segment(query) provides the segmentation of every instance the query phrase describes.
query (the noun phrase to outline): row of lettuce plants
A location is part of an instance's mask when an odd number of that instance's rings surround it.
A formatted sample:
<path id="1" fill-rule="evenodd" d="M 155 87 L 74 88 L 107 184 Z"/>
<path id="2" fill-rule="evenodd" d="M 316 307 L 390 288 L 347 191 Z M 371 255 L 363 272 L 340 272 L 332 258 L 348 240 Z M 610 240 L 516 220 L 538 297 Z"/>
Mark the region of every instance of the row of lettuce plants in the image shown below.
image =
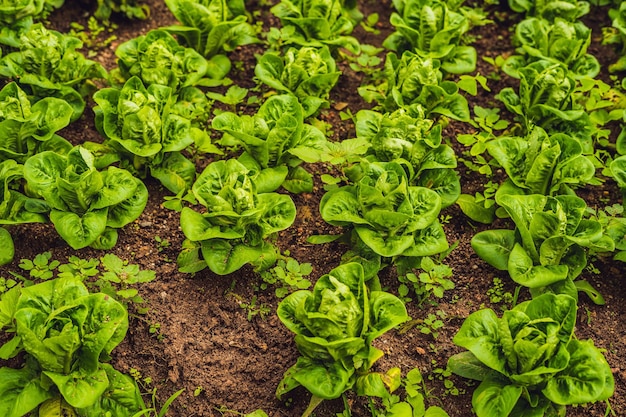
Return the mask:
<path id="1" fill-rule="evenodd" d="M 85 106 L 85 97 L 95 90 L 92 80 L 105 78 L 107 74 L 102 66 L 85 58 L 78 50 L 82 45 L 79 40 L 45 28 L 41 23 L 33 23 L 64 2 L 25 1 L 0 7 L 2 23 L 0 74 L 7 81 L 0 92 L 1 172 L 2 181 L 1 224 L 6 225 L 51 221 L 60 235 L 74 249 L 90 246 L 107 250 L 115 244 L 118 229 L 138 218 L 147 203 L 148 191 L 143 182 L 123 168 L 97 166 L 95 156 L 83 146 L 74 146 L 56 133 L 81 116 Z M 27 280 L 3 292 L 0 298 L 0 329 L 13 336 L 0 347 L 1 359 L 21 358 L 22 365 L 18 368 L 3 366 L 0 370 L 0 414 L 18 417 L 38 411 L 38 415 L 127 416 L 149 413 L 134 379 L 114 369 L 109 363 L 112 351 L 125 337 L 129 324 L 127 308 L 117 295 L 88 289 L 77 269 L 66 269 L 62 276 L 37 283 Z M 8 230 L 2 227 L 2 264 L 10 262 L 15 254 Z M 97 13 L 111 12 L 112 1 L 101 1 Z"/>
<path id="2" fill-rule="evenodd" d="M 62 2 L 25 1 L 16 6 L 2 8 L 2 17 L 11 23 L 3 27 L 0 73 L 4 79 L 13 79 L 1 89 L 0 118 L 2 137 L 0 168 L 2 179 L 2 225 L 52 221 L 60 236 L 75 250 L 87 246 L 108 250 L 115 244 L 118 229 L 139 217 L 147 203 L 148 191 L 143 182 L 126 169 L 105 164 L 85 146 L 74 146 L 56 133 L 80 117 L 85 107 L 85 97 L 95 90 L 94 79 L 104 79 L 108 75 L 102 66 L 85 58 L 78 50 L 82 45 L 78 39 L 47 29 L 40 23 L 32 23 L 53 6 L 60 7 Z M 118 371 L 109 364 L 111 352 L 125 337 L 129 324 L 126 302 L 138 300 L 135 290 L 91 292 L 83 282 L 86 264 L 65 268 L 58 278 L 37 283 L 27 280 L 3 292 L 0 302 L 0 329 L 14 336 L 0 347 L 0 357 L 5 360 L 17 357 L 23 359 L 21 368 L 0 367 L 0 414 L 18 417 L 37 411 L 38 415 L 123 416 L 144 415 L 158 411 L 147 407 L 133 378 Z M 7 230 L 2 228 L 2 263 L 10 262 L 13 256 L 13 245 Z M 133 272 L 139 280 L 152 279 L 127 269 L 120 260 L 119 265 L 124 271 L 124 282 Z M 107 1 L 99 3 L 98 12 L 115 4 Z M 116 269 L 107 257 L 108 274 L 113 275 Z M 108 276 L 110 282 L 123 282 L 118 277 Z M 129 123 L 125 129 L 132 131 L 136 127 Z M 127 4 L 117 2 L 116 6 L 124 8 Z"/>
<path id="3" fill-rule="evenodd" d="M 304 414 L 308 416 L 321 400 L 338 398 L 351 388 L 358 395 L 382 398 L 387 406 L 383 415 L 423 415 L 448 415 L 437 406 L 424 410 L 423 398 L 414 402 L 389 403 L 393 391 L 400 386 L 400 373 L 393 370 L 385 374 L 370 370 L 383 353 L 370 345 L 373 339 L 395 326 L 409 319 L 401 299 L 380 290 L 377 273 L 386 265 L 393 265 L 406 272 L 418 267 L 422 258 L 442 253 L 449 247 L 439 216 L 442 209 L 454 203 L 460 193 L 454 150 L 442 142 L 441 125 L 430 119 L 441 115 L 460 120 L 469 119 L 468 103 L 454 82 L 446 80 L 448 73 L 474 71 L 476 54 L 472 47 L 459 45 L 461 35 L 470 29 L 468 19 L 442 2 L 393 2 L 407 18 L 413 13 L 421 17 L 422 29 L 394 14 L 393 23 L 398 29 L 386 42 L 396 50 L 387 55 L 381 83 L 361 90 L 366 100 L 378 102 L 375 110 L 363 110 L 355 115 L 356 140 L 362 144 L 361 156 L 341 161 L 342 183 L 329 184 L 320 204 L 321 217 L 330 224 L 343 227 L 344 234 L 329 236 L 313 236 L 311 241 L 321 243 L 339 239 L 348 244 L 343 264 L 319 279 L 312 291 L 304 290 L 293 293 L 280 303 L 277 315 L 294 334 L 301 355 L 296 364 L 287 371 L 277 391 L 279 398 L 301 384 L 312 393 L 311 404 Z"/>
<path id="4" fill-rule="evenodd" d="M 589 11 L 589 4 L 582 2 L 521 2 L 509 0 L 510 8 L 526 15 L 516 28 L 514 40 L 518 46 L 518 54 L 508 58 L 502 67 L 505 73 L 520 80 L 519 91 L 506 87 L 497 96 L 514 117 L 519 127 L 512 135 L 495 138 L 485 148 L 508 176 L 495 193 L 495 201 L 513 221 L 516 229 L 486 230 L 472 237 L 472 246 L 480 257 L 499 270 L 505 270 L 516 283 L 531 290 L 532 299 L 519 304 L 499 318 L 490 308 L 470 314 L 453 341 L 468 350 L 450 357 L 449 368 L 459 375 L 481 381 L 471 398 L 477 416 L 543 415 L 565 415 L 566 406 L 606 400 L 613 394 L 615 384 L 610 367 L 600 350 L 590 341 L 580 341 L 574 336 L 578 291 L 585 291 L 596 303 L 603 303 L 602 297 L 586 281 L 576 280 L 587 265 L 587 258 L 590 254 L 614 252 L 615 240 L 597 219 L 590 218 L 586 202 L 575 194 L 575 188 L 594 184 L 596 167 L 592 161 L 601 123 L 585 106 L 589 99 L 581 88 L 584 83 L 593 84 L 600 67 L 595 57 L 587 53 L 592 31 L 577 19 Z M 622 118 L 619 110 L 607 116 L 607 120 Z"/>
<path id="5" fill-rule="evenodd" d="M 314 178 L 301 164 L 332 160 L 336 148 L 315 125 L 315 116 L 328 105 L 328 94 L 340 77 L 335 60 L 343 49 L 357 55 L 362 47 L 350 33 L 362 17 L 354 1 L 311 2 L 283 0 L 270 10 L 283 24 L 265 34 L 271 49 L 259 57 L 255 73 L 261 83 L 275 92 L 250 116 L 224 110 L 211 119 L 211 130 L 223 133 L 217 147 L 207 131 L 214 94 L 200 88 L 227 85 L 231 64 L 227 54 L 238 46 L 258 41 L 242 1 L 213 2 L 166 0 L 179 25 L 157 29 L 117 47 L 118 67 L 110 73 L 77 52 L 80 41 L 29 22 L 14 28 L 0 63 L 0 75 L 17 80 L 3 88 L 4 105 L 0 125 L 7 133 L 0 168 L 4 182 L 2 224 L 50 221 L 71 247 L 111 248 L 116 242 L 116 229 L 138 218 L 147 202 L 147 190 L 141 179 L 151 176 L 174 194 L 165 205 L 181 211 L 180 222 L 186 239 L 178 260 L 180 271 L 194 273 L 208 267 L 215 274 L 230 274 L 249 263 L 261 272 L 273 266 L 280 254 L 269 239 L 293 224 L 297 210 L 290 195 L 276 192 L 281 186 L 290 193 L 311 192 Z M 442 126 L 448 119 L 470 122 L 469 105 L 453 78 L 476 70 L 476 50 L 462 42 L 473 25 L 485 23 L 484 14 L 457 1 L 395 0 L 390 23 L 397 29 L 383 44 L 388 49 L 381 78 L 358 92 L 377 107 L 355 115 L 357 157 L 340 160 L 341 180 L 328 188 L 320 203 L 320 213 L 327 223 L 346 228 L 342 235 L 312 237 L 318 243 L 341 239 L 349 245 L 342 265 L 320 278 L 313 289 L 294 292 L 280 303 L 277 315 L 294 334 L 301 357 L 286 373 L 276 393 L 280 397 L 301 384 L 313 394 L 308 414 L 323 399 L 339 398 L 346 390 L 387 400 L 400 383 L 400 375 L 370 371 L 382 354 L 371 341 L 409 318 L 400 298 L 381 290 L 377 276 L 382 267 L 394 264 L 400 276 L 420 267 L 422 259 L 445 252 L 450 248 L 439 218 L 442 209 L 456 203 L 461 191 L 455 152 L 442 138 Z M 575 20 L 584 14 L 583 3 L 510 2 L 511 9 L 529 14 L 516 30 L 520 54 L 506 61 L 504 71 L 520 79 L 519 93 L 505 88 L 498 96 L 518 121 L 518 136 L 493 139 L 485 148 L 509 176 L 496 195 L 496 202 L 515 224 L 516 230 L 490 230 L 473 237 L 475 251 L 497 269 L 508 270 L 514 282 L 531 288 L 534 298 L 515 307 L 499 320 L 490 309 L 472 314 L 461 329 L 454 342 L 470 351 L 452 357 L 450 366 L 457 374 L 483 380 L 474 395 L 474 410 L 481 416 L 564 413 L 565 405 L 603 400 L 612 395 L 614 381 L 605 359 L 593 343 L 578 341 L 573 334 L 579 288 L 599 297 L 588 284 L 574 280 L 586 265 L 586 252 L 612 252 L 615 239 L 598 220 L 588 219 L 586 203 L 574 194 L 574 186 L 594 183 L 595 166 L 592 160 L 597 124 L 583 109 L 584 81 L 599 73 L 598 61 L 586 52 L 591 32 Z M 104 141 L 74 147 L 55 133 L 81 115 L 95 78 L 107 79 L 111 85 L 94 93 L 96 126 Z M 190 151 L 236 156 L 210 163 L 198 176 L 194 162 L 186 157 Z M 417 412 L 416 404 L 390 404 L 388 414 Z M 6 248 L 12 248 L 7 230 L 1 228 Z M 108 8 L 141 17 L 129 8 Z M 9 262 L 14 254 L 9 250 L 2 260 Z M 446 414 L 433 406 L 432 413 Z"/>

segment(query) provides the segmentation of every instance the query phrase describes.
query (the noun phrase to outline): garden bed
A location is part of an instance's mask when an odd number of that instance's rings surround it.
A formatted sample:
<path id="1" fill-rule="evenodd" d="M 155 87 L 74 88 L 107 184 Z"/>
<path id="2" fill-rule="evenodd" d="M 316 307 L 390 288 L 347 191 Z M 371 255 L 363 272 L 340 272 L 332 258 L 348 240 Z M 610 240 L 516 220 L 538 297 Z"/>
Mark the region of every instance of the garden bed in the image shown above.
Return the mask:
<path id="1" fill-rule="evenodd" d="M 121 372 L 133 372 L 143 392 L 155 392 L 156 405 L 161 406 L 176 390 L 185 390 L 172 404 L 167 415 L 180 417 L 234 415 L 262 409 L 271 417 L 302 415 L 311 395 L 300 386 L 280 401 L 274 395 L 285 371 L 296 362 L 299 355 L 290 332 L 275 315 L 279 301 L 272 288 L 262 289 L 263 280 L 248 265 L 229 275 L 217 275 L 206 269 L 194 274 L 179 273 L 176 261 L 185 237 L 180 227 L 179 213 L 162 207 L 164 197 L 172 194 L 151 177 L 145 181 L 150 196 L 142 216 L 119 231 L 118 243 L 109 252 L 156 274 L 156 279 L 137 288 L 149 307 L 147 314 L 134 314 L 131 306 L 130 329 L 125 339 L 113 352 L 112 365 Z M 448 358 L 462 350 L 451 341 L 468 314 L 490 306 L 500 315 L 507 306 L 505 294 L 516 290 L 506 271 L 498 271 L 479 258 L 469 243 L 473 236 L 484 229 L 512 228 L 510 221 L 499 219 L 489 226 L 472 221 L 454 204 L 441 213 L 448 243 L 459 243 L 443 261 L 452 268 L 455 289 L 447 290 L 441 299 L 432 296 L 420 305 L 414 300 L 406 305 L 414 326 L 387 332 L 373 343 L 386 354 L 374 365 L 381 373 L 398 366 L 404 374 L 417 367 L 424 377 L 426 404 L 441 406 L 451 417 L 471 416 L 471 397 L 476 384 L 445 371 Z M 579 339 L 591 339 L 603 351 L 615 377 L 615 394 L 609 401 L 615 416 L 626 415 L 626 349 L 624 263 L 604 257 L 591 259 L 592 265 L 580 274 L 604 296 L 606 305 L 597 305 L 581 294 L 578 308 L 576 334 Z M 293 225 L 276 236 L 276 245 L 301 264 L 310 263 L 314 269 L 309 278 L 312 282 L 340 264 L 346 247 L 340 243 L 312 244 L 306 240 L 313 235 L 336 233 L 340 230 L 326 223 L 319 214 L 319 203 L 325 191 L 319 175 L 334 172 L 329 164 L 318 163 L 305 166 L 315 179 L 313 192 L 292 195 L 298 211 Z M 490 92 L 479 88 L 476 97 L 465 94 L 471 106 L 503 107 L 494 96 L 500 89 L 519 83 L 483 59 L 512 55 L 511 30 L 521 18 L 504 3 L 486 8 L 493 23 L 470 31 L 478 56 L 478 72 L 487 77 Z M 85 259 L 102 257 L 105 252 L 87 248 L 73 251 L 50 224 L 41 225 L 27 224 L 10 228 L 17 249 L 14 262 L 1 268 L 0 275 L 7 276 L 9 271 L 19 271 L 19 261 L 50 250 L 53 258 L 65 263 L 71 254 Z M 319 119 L 327 124 L 329 138 L 335 142 L 355 136 L 353 121 L 341 117 L 347 109 L 353 114 L 370 107 L 356 92 L 367 76 L 350 68 L 347 62 L 337 62 L 342 74 L 330 95 L 330 108 L 321 111 Z M 146 0 L 151 12 L 147 20 L 131 20 L 114 15 L 116 40 L 94 56 L 108 71 L 116 67 L 115 47 L 152 29 L 176 23 L 163 1 Z M 610 82 L 606 68 L 618 58 L 613 48 L 602 44 L 601 28 L 611 26 L 606 7 L 594 7 L 582 20 L 593 29 L 591 51 L 603 65 L 599 78 Z M 375 34 L 358 27 L 353 34 L 363 44 L 379 45 L 394 30 L 388 21 L 393 6 L 389 0 L 358 2 L 363 15 L 380 14 Z M 254 88 L 254 67 L 264 48 L 262 43 L 240 47 L 230 55 L 234 67 L 229 76 L 237 86 Z M 59 133 L 73 144 L 103 141 L 95 127 L 92 101 L 82 117 Z M 591 208 L 601 208 L 621 201 L 620 192 L 612 178 L 602 184 L 577 190 Z M 324 402 L 314 411 L 317 417 L 335 416 L 349 403 L 353 416 L 369 416 L 367 399 L 348 392 L 346 404 L 340 399 Z M 69 22 L 86 23 L 90 13 L 67 2 L 65 6 L 50 16 L 50 26 L 64 33 L 70 29 Z M 458 169 L 463 193 L 481 192 L 488 179 L 460 163 Z M 444 138 L 460 156 L 469 149 L 457 142 L 458 135 L 476 131 L 466 123 L 451 121 L 444 129 Z M 263 1 L 246 2 L 247 11 L 256 11 L 264 29 L 280 24 Z M 607 405 L 603 402 L 583 407 L 569 407 L 567 416 L 604 416 Z M 390 266 L 380 272 L 381 283 L 386 290 L 397 295 L 399 284 Z M 198 172 L 218 157 L 208 154 L 194 158 Z M 612 142 L 618 136 L 619 124 L 610 124 Z M 251 114 L 256 108 L 240 105 L 236 110 Z M 494 181 L 504 180 L 501 168 L 494 173 Z M 428 324 L 430 320 L 441 320 L 442 326 Z M 521 289 L 521 298 L 528 299 L 527 290 Z"/>

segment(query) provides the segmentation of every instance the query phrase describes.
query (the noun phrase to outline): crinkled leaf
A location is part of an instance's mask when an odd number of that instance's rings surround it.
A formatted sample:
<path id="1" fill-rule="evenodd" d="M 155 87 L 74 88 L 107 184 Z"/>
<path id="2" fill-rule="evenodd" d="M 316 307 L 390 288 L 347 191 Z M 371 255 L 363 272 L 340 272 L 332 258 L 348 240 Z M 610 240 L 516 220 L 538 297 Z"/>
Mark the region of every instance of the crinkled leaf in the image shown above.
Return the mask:
<path id="1" fill-rule="evenodd" d="M 204 259 L 211 271 L 219 275 L 226 275 L 238 270 L 245 264 L 251 264 L 260 268 L 271 266 L 275 263 L 277 255 L 276 250 L 273 246 L 265 242 L 258 246 L 248 246 L 236 243 L 232 244 L 228 241 L 223 239 L 213 239 L 203 241 L 201 246 Z"/>
<path id="2" fill-rule="evenodd" d="M 550 379 L 542 392 L 549 399 L 555 403 L 564 405 L 581 404 L 605 400 L 614 393 L 614 380 L 611 369 L 601 351 L 595 347 L 592 341 L 580 341 L 573 339 L 569 344 L 570 359 L 567 368 Z"/>
<path id="3" fill-rule="evenodd" d="M 72 212 L 65 212 L 57 210 L 52 210 L 50 214 L 50 219 L 60 236 L 74 249 L 80 249 L 90 245 L 94 241 L 106 230 L 108 208 L 92 211 L 86 213 L 82 216 Z"/>
<path id="4" fill-rule="evenodd" d="M 64 399 L 72 406 L 76 408 L 85 408 L 94 405 L 104 393 L 109 385 L 109 381 L 106 373 L 102 368 L 92 373 L 86 373 L 78 370 L 66 375 L 59 373 L 44 371 L 43 373 L 56 385 Z"/>
<path id="5" fill-rule="evenodd" d="M 40 373 L 31 366 L 27 366 L 21 369 L 14 369 L 6 367 L 0 368 L 0 414 L 7 417 L 22 417 L 30 412 L 53 395 L 50 391 L 42 387 Z"/>
<path id="6" fill-rule="evenodd" d="M 522 394 L 523 386 L 508 384 L 500 380 L 494 379 L 483 380 L 475 390 L 472 397 L 472 405 L 478 416 L 501 417 L 508 417 Z"/>

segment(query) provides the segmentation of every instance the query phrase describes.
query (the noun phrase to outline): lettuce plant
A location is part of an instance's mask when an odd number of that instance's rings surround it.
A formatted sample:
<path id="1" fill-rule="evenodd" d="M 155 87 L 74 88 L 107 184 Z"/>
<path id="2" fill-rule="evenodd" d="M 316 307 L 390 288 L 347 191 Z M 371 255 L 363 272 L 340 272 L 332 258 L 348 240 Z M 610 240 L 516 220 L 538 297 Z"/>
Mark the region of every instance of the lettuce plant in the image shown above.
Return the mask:
<path id="1" fill-rule="evenodd" d="M 125 337 L 128 327 L 128 313 L 121 304 L 103 293 L 89 293 L 85 286 L 77 277 L 54 279 L 24 288 L 17 286 L 5 293 L 0 300 L 0 328 L 14 332 L 15 336 L 0 348 L 0 358 L 5 359 L 24 353 L 24 366 L 18 369 L 6 367 L 0 368 L 0 413 L 7 417 L 20 417 L 38 409 L 38 415 L 77 415 L 83 417 L 114 415 L 118 417 L 130 417 L 146 408 L 134 379 L 121 373 L 108 364 L 111 352 Z"/>
<path id="2" fill-rule="evenodd" d="M 120 45 L 115 51 L 118 58 L 118 68 L 111 72 L 112 78 L 118 78 L 122 83 L 134 76 L 140 78 L 146 88 L 153 84 L 171 87 L 174 101 L 171 107 L 172 111 L 200 125 L 205 125 L 209 116 L 210 103 L 204 92 L 195 86 L 202 85 L 206 82 L 213 83 L 209 79 L 220 78 L 224 75 L 220 73 L 214 74 L 209 73 L 212 68 L 207 60 L 194 49 L 181 46 L 173 36 L 163 29 L 151 30 L 147 35 L 134 38 Z"/>
<path id="3" fill-rule="evenodd" d="M 136 76 L 132 76 L 121 88 L 104 88 L 96 92 L 93 97 L 98 106 L 94 108 L 96 126 L 98 130 L 106 139 L 104 146 L 90 143 L 89 148 L 101 156 L 98 166 L 105 165 L 121 158 L 123 167 L 137 173 L 142 177 L 148 172 L 172 192 L 177 193 L 189 188 L 195 178 L 196 173 L 194 164 L 183 156 L 180 152 L 192 143 L 207 140 L 207 133 L 192 125 L 190 120 L 172 111 L 175 98 L 170 87 L 157 84 L 152 84 L 146 88 L 141 80 Z"/>
<path id="4" fill-rule="evenodd" d="M 182 230 L 189 243 L 178 259 L 180 270 L 184 272 L 196 272 L 208 266 L 212 272 L 222 275 L 229 274 L 239 269 L 246 264 L 250 264 L 261 270 L 271 267 L 277 259 L 277 249 L 267 240 L 278 232 L 291 226 L 295 218 L 296 208 L 289 195 L 271 192 L 279 187 L 284 180 L 286 174 L 284 170 L 268 169 L 260 171 L 249 169 L 235 159 L 212 162 L 199 176 L 192 188 L 193 195 L 205 210 L 202 214 L 186 206 L 182 210 L 180 220 Z"/>
<path id="5" fill-rule="evenodd" d="M 470 121 L 470 116 L 468 102 L 459 92 L 456 82 L 442 80 L 443 75 L 440 70 L 440 60 L 425 58 L 408 51 L 399 58 L 394 52 L 387 55 L 383 72 L 383 82 L 376 86 L 359 87 L 359 94 L 368 102 L 376 101 L 381 109 L 388 113 L 400 108 L 405 108 L 418 104 L 424 108 L 425 117 L 433 118 L 436 113 L 461 121 Z"/>
<path id="6" fill-rule="evenodd" d="M 376 254 L 383 257 L 420 257 L 433 255 L 445 251 L 448 247 L 446 237 L 438 218 L 441 208 L 441 199 L 435 191 L 425 187 L 409 185 L 407 175 L 401 163 L 394 162 L 364 162 L 364 167 L 358 172 L 359 178 L 353 178 L 355 184 L 332 189 L 323 196 L 320 202 L 320 212 L 323 219 L 332 225 L 350 227 L 359 239 Z"/>
<path id="7" fill-rule="evenodd" d="M 552 22 L 557 18 L 561 18 L 571 22 L 575 21 L 588 13 L 590 9 L 590 5 L 588 1 L 570 0 L 561 0 L 557 1 L 551 0 L 508 0 L 509 5 L 513 11 L 520 13 L 525 13 L 526 17 L 533 17 L 542 18 Z"/>
<path id="8" fill-rule="evenodd" d="M 381 113 L 369 110 L 360 110 L 356 116 L 356 134 L 358 138 L 365 138 L 370 144 L 366 158 L 371 161 L 394 161 L 400 163 L 408 173 L 409 185 L 423 186 L 432 189 L 438 193 L 441 198 L 442 209 L 454 203 L 460 194 L 460 180 L 454 169 L 457 165 L 456 155 L 451 147 L 442 143 L 441 124 L 433 125 L 433 121 L 425 118 L 421 107 L 413 106 L 408 109 L 399 109 L 391 113 Z"/>
<path id="9" fill-rule="evenodd" d="M 238 159 L 249 168 L 256 170 L 281 167 L 285 170 L 289 169 L 290 174 L 283 186 L 291 192 L 311 191 L 313 185 L 311 175 L 298 166 L 304 161 L 310 163 L 319 161 L 321 153 L 325 148 L 326 137 L 320 130 L 304 122 L 304 111 L 296 96 L 289 94 L 272 96 L 263 103 L 255 115 L 246 115 L 240 116 L 231 112 L 221 113 L 213 119 L 212 128 L 226 133 L 222 143 L 241 145 L 244 149 L 243 155 Z"/>
<path id="10" fill-rule="evenodd" d="M 577 78 L 588 77 L 593 78 L 600 72 L 600 65 L 594 56 L 586 52 L 591 40 L 591 29 L 581 22 L 572 23 L 559 18 L 552 22 L 537 18 L 529 18 L 520 22 L 516 27 L 515 39 L 519 44 L 517 51 L 520 55 L 513 55 L 506 60 L 503 69 L 508 75 L 519 78 L 518 70 L 531 62 L 541 59 L 564 64 Z"/>
<path id="11" fill-rule="evenodd" d="M 14 159 L 8 159 L 0 162 L 0 207 L 0 225 L 12 225 L 30 223 L 44 223 L 48 220 L 42 213 L 45 209 L 40 200 L 26 196 L 21 188 L 24 180 L 23 173 L 23 165 L 19 164 Z M 14 245 L 10 234 L 5 228 L 0 228 L 0 266 L 12 261 L 14 254 Z"/>
<path id="12" fill-rule="evenodd" d="M 56 150 L 65 153 L 71 148 L 71 144 L 55 133 L 69 124 L 73 111 L 71 106 L 64 100 L 52 97 L 47 97 L 33 103 L 29 99 L 27 95 L 14 81 L 0 89 L 0 160 L 12 159 L 22 164 L 29 157 L 40 151 L 49 150 Z"/>
<path id="13" fill-rule="evenodd" d="M 615 251 L 613 259 L 626 262 L 626 219 L 623 215 L 624 209 L 624 196 L 626 196 L 626 156 L 622 155 L 614 159 L 610 165 L 610 170 L 612 175 L 621 191 L 622 197 L 622 205 L 611 210 L 607 207 L 604 219 L 606 233 L 612 238 L 615 243 Z"/>
<path id="14" fill-rule="evenodd" d="M 133 19 L 147 19 L 150 13 L 149 6 L 144 4 L 140 4 L 137 0 L 97 0 L 98 7 L 94 13 L 94 16 L 98 19 L 104 21 L 108 21 L 113 12 L 122 13 L 127 17 Z"/>
<path id="15" fill-rule="evenodd" d="M 550 416 L 565 415 L 565 406 L 606 400 L 613 395 L 615 382 L 610 367 L 601 351 L 590 340 L 582 341 L 575 338 L 574 334 L 577 306 L 574 299 L 566 295 L 544 294 L 532 300 L 524 302 L 505 312 L 502 318 L 497 317 L 493 310 L 485 309 L 473 313 L 465 320 L 453 341 L 467 350 L 451 357 L 447 365 L 453 372 L 461 376 L 481 381 L 473 393 L 472 402 L 474 410 L 478 417 L 536 416 Z"/>
<path id="16" fill-rule="evenodd" d="M 619 54 L 619 59 L 615 62 L 608 66 L 609 71 L 612 72 L 624 71 L 626 68 L 626 43 L 626 2 L 619 2 L 619 8 L 609 10 L 609 15 L 612 20 L 612 25 L 613 33 L 609 33 L 609 28 L 603 28 L 603 43 L 617 44 L 621 46 L 621 50 Z"/>
<path id="17" fill-rule="evenodd" d="M 115 52 L 118 59 L 119 72 L 124 81 L 134 76 L 138 76 L 147 88 L 151 83 L 167 86 L 176 92 L 183 87 L 194 86 L 205 76 L 209 67 L 205 58 L 193 49 L 182 47 L 173 36 L 163 29 L 151 30 L 147 35 L 139 36 L 119 45 Z"/>
<path id="18" fill-rule="evenodd" d="M 281 92 L 290 93 L 297 96 L 305 110 L 305 117 L 312 115 L 323 105 L 328 106 L 328 98 L 330 90 L 334 87 L 341 73 L 336 67 L 335 61 L 332 57 L 328 48 L 325 46 L 321 48 L 312 47 L 290 48 L 283 54 L 267 52 L 260 57 L 255 68 L 255 74 L 265 84 Z"/>
<path id="19" fill-rule="evenodd" d="M 392 294 L 382 291 L 371 291 L 366 287 L 363 267 L 358 263 L 352 262 L 341 265 L 319 278 L 312 291 L 304 290 L 297 291 L 286 297 L 278 306 L 277 314 L 285 326 L 295 334 L 295 342 L 301 355 L 295 364 L 286 371 L 276 393 L 279 398 L 298 386 L 303 386 L 314 395 L 311 404 L 316 404 L 315 399 L 337 399 L 346 391 L 354 387 L 360 395 L 364 394 L 370 382 L 368 374 L 375 362 L 383 356 L 383 352 L 372 345 L 372 341 L 386 332 L 409 319 L 403 302 Z"/>
<path id="20" fill-rule="evenodd" d="M 55 8 L 63 6 L 64 0 L 2 0 L 0 3 L 0 43 L 8 46 L 12 48 L 19 48 L 20 44 L 20 37 L 22 33 L 28 30 L 35 20 L 45 18 Z"/>
<path id="21" fill-rule="evenodd" d="M 314 2 L 303 0 L 282 0 L 272 8 L 271 12 L 280 19 L 283 27 L 287 29 L 291 28 L 290 35 L 285 39 L 285 43 L 317 47 L 326 45 L 333 49 L 342 47 L 356 54 L 360 52 L 360 45 L 354 37 L 349 36 L 362 16 L 357 9 L 355 1 L 347 0 L 319 0 Z"/>
<path id="22" fill-rule="evenodd" d="M 111 166 L 105 171 L 98 171 L 94 165 L 94 156 L 84 148 L 79 146 L 74 148 L 65 156 L 49 151 L 39 153 L 28 159 L 24 165 L 24 178 L 26 179 L 29 192 L 44 199 L 48 207 L 50 219 L 61 237 L 74 249 L 78 249 L 90 246 L 102 249 L 109 249 L 115 245 L 117 238 L 117 229 L 122 227 L 138 218 L 145 208 L 149 194 L 142 181 L 132 176 L 128 171 Z"/>
<path id="23" fill-rule="evenodd" d="M 602 225 L 596 220 L 583 218 L 588 208 L 584 200 L 574 195 L 560 195 L 553 197 L 535 194 L 527 195 L 503 194 L 497 201 L 507 212 L 515 224 L 516 230 L 499 229 L 480 232 L 471 239 L 471 246 L 481 258 L 499 270 L 508 270 L 510 277 L 517 283 L 530 289 L 533 296 L 545 292 L 563 293 L 577 299 L 577 289 L 584 290 L 596 303 L 602 303 L 602 297 L 584 281 L 574 281 L 587 265 L 587 252 L 610 252 L 614 250 L 614 241 L 603 232 Z"/>
<path id="24" fill-rule="evenodd" d="M 496 200 L 503 194 L 539 194 L 543 195 L 572 194 L 571 187 L 590 184 L 595 173 L 595 168 L 591 160 L 582 154 L 582 147 L 578 140 L 566 134 L 560 133 L 549 135 L 540 127 L 536 127 L 525 137 L 499 137 L 486 144 L 489 153 L 506 171 L 508 178 L 505 183 L 500 186 L 496 195 Z"/>
<path id="25" fill-rule="evenodd" d="M 611 172 L 613 177 L 617 183 L 618 187 L 622 190 L 623 193 L 626 193 L 626 155 L 622 155 L 617 157 L 611 162 L 610 167 Z"/>
<path id="26" fill-rule="evenodd" d="M 432 1 L 416 0 L 395 0 L 393 3 L 397 10 L 390 16 L 390 22 L 397 30 L 384 41 L 383 46 L 399 53 L 406 51 L 411 51 L 426 58 L 437 59 L 441 61 L 441 68 L 444 72 L 458 74 L 473 72 L 476 68 L 477 52 L 472 46 L 460 45 L 463 35 L 470 30 L 470 22 L 463 14 L 451 9 L 446 1 L 436 0 Z"/>
<path id="27" fill-rule="evenodd" d="M 164 0 L 168 7 L 181 24 L 163 28 L 176 36 L 187 46 L 194 49 L 208 59 L 210 67 L 208 71 L 213 79 L 220 79 L 226 76 L 230 70 L 231 65 L 229 59 L 222 53 L 233 51 L 236 47 L 257 42 L 255 30 L 247 21 L 244 0 Z"/>
<path id="28" fill-rule="evenodd" d="M 576 87 L 576 82 L 571 72 L 562 64 L 544 60 L 539 60 L 519 69 L 520 79 L 519 94 L 509 87 L 501 90 L 497 97 L 501 100 L 509 111 L 513 113 L 522 124 L 526 132 L 530 131 L 535 124 L 549 132 L 561 132 L 577 138 L 583 146 L 584 153 L 592 153 L 590 146 L 592 124 L 583 107 L 575 101 L 573 92 Z"/>
<path id="29" fill-rule="evenodd" d="M 42 13 L 44 9 L 44 5 L 46 4 L 46 0 L 24 0 L 14 1 L 4 0 L 0 5 L 0 22 L 7 25 L 14 23 L 14 22 L 27 16 L 36 16 Z"/>
<path id="30" fill-rule="evenodd" d="M 72 122 L 82 115 L 85 105 L 83 97 L 89 94 L 92 86 L 90 80 L 106 78 L 107 74 L 104 68 L 94 61 L 88 60 L 77 49 L 82 48 L 82 43 L 79 39 L 51 30 L 46 29 L 42 24 L 35 24 L 20 37 L 20 46 L 19 51 L 10 53 L 0 59 L 0 75 L 14 79 L 28 94 L 40 99 L 47 97 L 57 97 L 65 100 L 73 107 Z"/>

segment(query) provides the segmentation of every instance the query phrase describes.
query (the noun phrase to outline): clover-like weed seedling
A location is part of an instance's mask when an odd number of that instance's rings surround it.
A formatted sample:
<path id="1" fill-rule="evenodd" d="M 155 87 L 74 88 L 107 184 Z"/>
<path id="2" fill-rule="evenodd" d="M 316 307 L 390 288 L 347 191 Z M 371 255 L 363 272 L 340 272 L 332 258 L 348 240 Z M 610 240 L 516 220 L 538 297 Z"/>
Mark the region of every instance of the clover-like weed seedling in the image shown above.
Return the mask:
<path id="1" fill-rule="evenodd" d="M 56 260 L 51 260 L 52 254 L 48 251 L 41 254 L 36 255 L 32 261 L 28 259 L 22 259 L 20 262 L 19 267 L 24 270 L 29 272 L 30 277 L 42 280 L 46 280 L 51 278 L 55 275 L 53 271 L 60 265 L 60 262 Z"/>
<path id="2" fill-rule="evenodd" d="M 138 306 L 146 301 L 138 294 L 138 290 L 132 286 L 153 281 L 156 276 L 155 271 L 151 270 L 140 270 L 139 265 L 135 264 L 129 264 L 128 261 L 121 259 L 114 254 L 108 253 L 100 259 L 102 265 L 106 270 L 95 283 L 100 291 L 110 295 L 125 305 L 132 303 L 136 305 L 138 313 L 143 314 L 147 313 L 147 308 L 141 308 Z"/>

